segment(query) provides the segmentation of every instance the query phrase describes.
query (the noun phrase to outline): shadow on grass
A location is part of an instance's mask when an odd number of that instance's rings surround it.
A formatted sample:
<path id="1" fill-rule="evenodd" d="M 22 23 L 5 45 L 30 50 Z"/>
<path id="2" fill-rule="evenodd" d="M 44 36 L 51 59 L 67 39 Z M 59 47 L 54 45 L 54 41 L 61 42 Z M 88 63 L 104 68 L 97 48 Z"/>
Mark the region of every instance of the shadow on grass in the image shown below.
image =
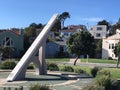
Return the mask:
<path id="1" fill-rule="evenodd" d="M 92 78 L 93 77 L 83 74 L 84 75 L 76 74 L 64 74 L 58 75 L 48 74 L 46 75 L 41 75 L 38 77 L 32 78 L 34 77 L 27 77 L 23 80 L 28 81 L 60 81 L 71 80 L 84 79 L 88 78 Z"/>
<path id="2" fill-rule="evenodd" d="M 38 77 L 32 78 L 34 77 L 27 77 L 23 80 L 28 81 L 63 81 L 61 80 L 65 81 L 63 80 L 69 80 L 65 77 L 61 77 L 60 75 L 56 75 L 48 74 L 46 75 L 41 75 Z"/>

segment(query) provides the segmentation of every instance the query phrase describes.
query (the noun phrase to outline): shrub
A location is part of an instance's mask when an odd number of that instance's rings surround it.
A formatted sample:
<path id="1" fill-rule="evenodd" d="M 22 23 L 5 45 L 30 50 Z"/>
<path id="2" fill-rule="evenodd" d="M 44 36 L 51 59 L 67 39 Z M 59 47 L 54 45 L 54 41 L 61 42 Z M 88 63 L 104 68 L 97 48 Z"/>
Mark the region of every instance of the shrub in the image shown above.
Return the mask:
<path id="1" fill-rule="evenodd" d="M 75 71 L 73 72 L 80 74 L 82 74 L 87 73 L 85 71 L 79 68 L 77 68 L 73 70 Z"/>
<path id="2" fill-rule="evenodd" d="M 117 80 L 113 80 L 110 76 L 111 76 L 110 73 L 110 71 L 103 69 L 99 71 L 98 71 L 96 79 L 96 83 L 98 86 L 102 86 L 106 89 L 104 90 L 118 90 L 118 86 L 119 84 Z"/>
<path id="3" fill-rule="evenodd" d="M 96 77 L 98 71 L 102 69 L 103 68 L 97 67 L 95 67 L 91 69 L 91 75 L 94 77 Z"/>
<path id="4" fill-rule="evenodd" d="M 15 61 L 10 61 L 9 60 L 2 62 L 2 64 L 0 66 L 1 69 L 13 69 L 16 65 Z"/>
<path id="5" fill-rule="evenodd" d="M 34 65 L 32 64 L 28 64 L 30 65 L 26 68 L 29 69 L 34 69 Z"/>
<path id="6" fill-rule="evenodd" d="M 14 90 L 18 90 L 17 86 Z"/>
<path id="7" fill-rule="evenodd" d="M 52 63 L 47 63 L 47 70 L 54 71 L 58 71 L 59 69 L 60 68 L 56 65 L 58 64 Z"/>
<path id="8" fill-rule="evenodd" d="M 31 85 L 29 90 L 53 90 L 49 87 L 51 86 L 44 85 L 34 84 L 36 85 Z"/>
<path id="9" fill-rule="evenodd" d="M 61 71 L 73 72 L 75 70 L 70 66 L 65 66 L 61 68 Z"/>
<path id="10" fill-rule="evenodd" d="M 110 71 L 103 69 L 101 70 L 99 70 L 97 74 L 97 77 L 100 77 L 104 75 L 105 76 L 106 76 L 110 77 L 111 75 L 110 76 Z"/>
<path id="11" fill-rule="evenodd" d="M 103 70 L 99 70 L 97 73 L 97 76 L 95 80 L 96 80 L 96 84 L 99 86 L 107 87 L 112 85 L 111 84 L 110 72 L 106 70 L 102 69 Z M 106 89 L 105 88 L 105 90 L 106 90 Z"/>
<path id="12" fill-rule="evenodd" d="M 111 80 L 111 84 L 110 89 L 108 88 L 110 90 L 119 90 L 119 85 L 120 85 L 119 81 L 115 80 Z"/>
<path id="13" fill-rule="evenodd" d="M 100 86 L 104 86 L 104 87 L 112 85 L 111 84 L 111 78 L 108 76 L 99 76 L 101 77 L 97 77 L 96 80 L 96 84 Z"/>
<path id="14" fill-rule="evenodd" d="M 110 71 L 103 69 L 97 69 L 99 68 L 98 66 L 96 70 L 96 66 L 95 68 L 96 73 L 97 71 L 96 75 L 98 76 L 96 76 L 94 84 L 84 87 L 82 90 L 119 90 L 119 87 L 118 87 L 120 83 L 116 80 L 113 80 L 111 77 Z"/>
<path id="15" fill-rule="evenodd" d="M 3 90 L 12 90 L 11 87 L 4 87 Z"/>
<path id="16" fill-rule="evenodd" d="M 85 87 L 81 90 L 105 90 L 103 86 L 90 85 Z"/>
<path id="17" fill-rule="evenodd" d="M 23 86 L 21 86 L 20 85 L 19 90 L 23 90 Z"/>

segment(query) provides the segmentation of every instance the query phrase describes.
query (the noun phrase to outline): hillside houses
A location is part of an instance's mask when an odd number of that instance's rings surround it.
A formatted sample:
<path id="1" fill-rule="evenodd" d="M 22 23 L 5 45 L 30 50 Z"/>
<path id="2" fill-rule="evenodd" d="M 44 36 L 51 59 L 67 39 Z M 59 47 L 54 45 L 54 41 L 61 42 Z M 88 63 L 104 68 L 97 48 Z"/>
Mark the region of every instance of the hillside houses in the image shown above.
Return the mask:
<path id="1" fill-rule="evenodd" d="M 103 38 L 102 45 L 102 58 L 106 59 L 110 59 L 108 58 L 113 59 L 117 59 L 117 55 L 116 57 L 113 51 L 115 46 L 119 41 L 120 43 L 120 34 L 119 30 L 115 30 L 117 31 L 116 34 L 113 35 L 106 38 Z"/>
<path id="2" fill-rule="evenodd" d="M 118 29 L 116 30 L 116 34 L 112 35 L 113 36 L 108 36 L 107 30 L 108 31 L 106 26 L 104 25 L 97 25 L 95 26 L 91 26 L 90 30 L 88 30 L 94 38 L 96 43 L 97 39 L 98 40 L 102 39 L 102 51 L 101 56 L 102 54 L 101 58 L 110 59 L 108 58 L 116 59 L 117 59 L 117 58 L 113 52 L 113 50 L 115 46 L 120 40 L 120 30 Z M 63 28 L 65 29 L 59 31 L 61 39 L 58 40 L 60 41 L 50 41 L 46 43 L 46 57 L 67 57 L 69 56 L 67 52 L 66 45 L 66 39 L 72 34 L 76 32 L 78 32 L 82 30 L 87 30 L 86 26 L 84 25 L 71 25 L 66 28 Z M 24 40 L 23 31 L 19 29 L 12 29 L 8 30 L 0 30 L 0 46 L 7 46 L 12 48 L 16 51 L 14 53 L 14 57 L 18 57 L 20 55 L 21 51 L 25 50 L 24 49 Z M 57 40 L 54 38 L 56 38 L 54 34 L 55 33 L 51 31 L 49 35 L 49 37 L 53 39 L 53 40 Z M 40 33 L 41 30 L 36 30 L 36 36 Z M 31 38 L 33 37 L 30 37 L 31 41 L 34 41 Z M 35 37 L 33 38 L 34 40 L 35 38 Z"/>
<path id="3" fill-rule="evenodd" d="M 9 47 L 13 49 L 13 57 L 19 57 L 20 56 L 22 51 L 24 50 L 24 43 L 23 30 L 19 29 L 13 29 L 15 28 L 9 30 L 9 29 L 0 30 L 0 46 L 3 47 L 4 46 Z"/>
<path id="4" fill-rule="evenodd" d="M 95 39 L 100 39 L 108 37 L 107 36 L 107 26 L 105 25 L 95 25 L 97 26 L 92 26 L 89 31 L 94 38 Z"/>
<path id="5" fill-rule="evenodd" d="M 69 26 L 68 27 L 68 28 L 61 30 L 60 31 L 60 37 L 61 37 L 64 42 L 67 38 L 68 37 L 72 34 L 79 31 L 83 30 L 87 30 L 86 26 L 84 25 L 71 25 Z"/>
<path id="6" fill-rule="evenodd" d="M 113 36 L 108 36 L 108 31 L 110 30 L 107 30 L 107 26 L 105 25 L 95 25 L 97 26 L 92 26 L 90 30 L 88 31 L 91 33 L 95 40 L 99 40 L 102 39 L 102 49 L 101 56 L 102 54 L 101 58 L 106 59 L 117 59 L 117 55 L 116 57 L 113 51 L 115 46 L 119 41 L 120 43 L 120 30 L 118 29 L 116 30 L 116 34 L 112 35 Z"/>

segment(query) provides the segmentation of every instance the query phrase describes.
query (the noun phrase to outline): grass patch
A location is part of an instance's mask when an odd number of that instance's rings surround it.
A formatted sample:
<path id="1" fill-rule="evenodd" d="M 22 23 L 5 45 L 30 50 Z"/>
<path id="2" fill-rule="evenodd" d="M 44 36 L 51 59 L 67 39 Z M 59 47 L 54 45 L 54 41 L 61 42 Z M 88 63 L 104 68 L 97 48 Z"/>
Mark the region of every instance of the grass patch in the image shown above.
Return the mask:
<path id="1" fill-rule="evenodd" d="M 118 79 L 120 79 L 120 68 L 104 68 L 105 70 L 110 71 L 111 75 L 111 78 Z"/>
<path id="2" fill-rule="evenodd" d="M 88 59 L 83 59 L 82 57 L 81 62 L 87 62 L 87 61 L 91 63 L 105 63 L 116 64 L 117 62 L 117 60 L 112 60 L 100 59 L 90 59 L 92 58 Z"/>
<path id="3" fill-rule="evenodd" d="M 87 59 L 81 58 L 81 60 L 80 58 L 81 62 L 85 62 L 96 63 L 103 63 L 116 64 L 117 62 L 117 60 L 113 60 L 101 59 L 95 59 L 91 58 Z M 46 61 L 49 62 L 69 62 L 70 60 L 70 58 L 47 58 Z"/>
<path id="4" fill-rule="evenodd" d="M 111 77 L 111 78 L 116 79 L 120 79 L 120 68 L 101 68 L 104 69 L 107 71 L 110 71 Z M 92 68 L 88 66 L 70 66 L 74 68 L 74 69 L 78 69 L 76 68 L 81 69 L 85 71 L 86 71 L 87 74 L 91 76 L 93 76 L 91 74 L 91 70 Z M 66 65 L 58 65 L 59 68 L 62 68 Z"/>
<path id="5" fill-rule="evenodd" d="M 47 58 L 46 61 L 49 62 L 68 62 L 69 60 L 69 58 Z"/>
<path id="6" fill-rule="evenodd" d="M 91 77 L 91 67 L 85 66 L 73 66 L 74 69 L 78 68 L 83 70 L 87 72 L 86 73 L 90 75 Z"/>
<path id="7" fill-rule="evenodd" d="M 96 63 L 105 63 L 116 64 L 117 62 L 117 60 L 113 60 L 101 59 L 95 59 L 91 58 L 87 59 L 83 58 L 80 58 L 81 62 L 85 62 Z M 69 62 L 70 60 L 70 58 L 46 58 L 46 62 Z M 12 60 L 17 62 L 19 59 L 17 58 L 13 59 L 6 59 L 11 61 Z"/>
<path id="8" fill-rule="evenodd" d="M 91 67 L 83 66 L 70 66 L 75 70 L 76 69 L 80 69 L 85 71 L 87 74 L 91 76 Z M 61 69 L 60 70 L 66 66 L 67 65 L 59 65 L 57 66 Z"/>

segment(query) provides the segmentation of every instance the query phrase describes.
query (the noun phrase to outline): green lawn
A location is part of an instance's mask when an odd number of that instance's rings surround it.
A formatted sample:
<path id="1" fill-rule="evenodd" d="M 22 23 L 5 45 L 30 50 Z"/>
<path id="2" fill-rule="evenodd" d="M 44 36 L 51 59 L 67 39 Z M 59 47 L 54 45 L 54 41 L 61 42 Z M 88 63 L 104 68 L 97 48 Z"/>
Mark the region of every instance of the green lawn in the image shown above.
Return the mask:
<path id="1" fill-rule="evenodd" d="M 93 63 L 107 63 L 116 64 L 117 62 L 117 60 L 113 60 L 101 59 L 95 59 L 91 58 L 87 59 L 81 58 L 81 60 L 80 58 L 81 62 L 88 62 L 86 61 Z M 46 58 L 46 61 L 49 62 L 69 62 L 70 60 L 70 58 Z M 13 60 L 18 61 L 20 59 L 6 59 L 9 60 Z"/>
<path id="2" fill-rule="evenodd" d="M 120 79 L 120 68 L 102 68 L 108 71 L 110 71 L 111 77 L 111 78 L 116 79 Z M 87 74 L 91 76 L 92 76 L 91 73 L 91 71 L 92 67 L 86 66 L 71 66 L 75 69 L 80 68 L 81 69 L 85 71 L 86 71 Z M 61 68 L 65 66 L 66 65 L 58 65 L 60 69 Z"/>
<path id="3" fill-rule="evenodd" d="M 95 63 L 104 63 L 115 64 L 118 62 L 116 60 L 112 60 L 98 59 L 90 59 L 92 58 L 88 59 L 88 62 Z M 111 76 L 114 78 L 119 78 L 120 80 L 120 68 L 104 68 L 110 71 L 111 72 Z M 46 61 L 49 62 L 69 62 L 69 58 L 47 58 Z M 91 67 L 81 66 L 72 66 L 75 68 L 80 68 L 86 71 L 86 72 L 90 74 Z M 82 57 L 81 62 L 87 62 L 87 59 L 83 59 Z M 60 67 L 61 67 L 61 66 L 60 65 Z"/>
<path id="4" fill-rule="evenodd" d="M 86 61 L 93 63 L 107 63 L 116 64 L 117 62 L 117 60 L 113 60 L 101 59 L 95 59 L 89 58 L 91 59 L 81 59 L 81 62 L 88 62 Z"/>
<path id="5" fill-rule="evenodd" d="M 111 78 L 115 79 L 119 79 L 120 81 L 120 68 L 102 68 L 108 71 L 110 71 L 111 77 Z M 92 74 L 90 73 L 92 68 L 91 67 L 81 66 L 72 66 L 75 68 L 81 68 L 81 69 L 86 71 L 90 76 Z"/>
<path id="6" fill-rule="evenodd" d="M 68 62 L 69 60 L 69 58 L 47 58 L 46 61 L 49 62 Z"/>
<path id="7" fill-rule="evenodd" d="M 120 81 L 120 68 L 103 68 L 105 69 L 109 71 L 110 71 L 111 75 L 111 77 L 115 79 L 119 79 Z"/>
<path id="8" fill-rule="evenodd" d="M 84 58 L 80 59 L 82 63 L 83 62 L 87 62 L 87 61 L 91 63 L 105 63 L 116 64 L 117 62 L 117 60 L 113 60 L 99 59 L 91 59 L 93 58 L 87 59 L 82 59 Z M 49 62 L 69 62 L 69 59 L 71 58 L 47 58 L 46 61 Z"/>

